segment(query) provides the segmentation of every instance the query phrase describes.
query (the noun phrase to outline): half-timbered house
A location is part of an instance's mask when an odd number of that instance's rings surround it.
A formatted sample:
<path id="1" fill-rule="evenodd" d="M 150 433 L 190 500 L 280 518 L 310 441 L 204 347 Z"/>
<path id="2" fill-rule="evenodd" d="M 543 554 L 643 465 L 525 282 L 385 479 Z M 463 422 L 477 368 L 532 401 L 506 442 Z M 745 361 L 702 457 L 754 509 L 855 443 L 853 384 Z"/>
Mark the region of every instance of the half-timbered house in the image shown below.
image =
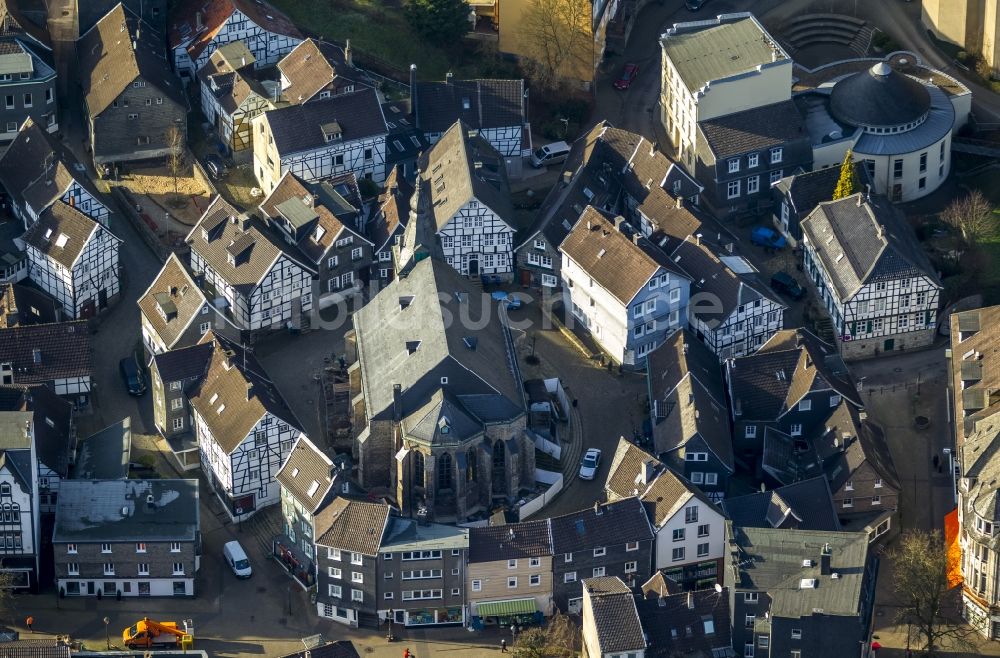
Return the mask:
<path id="1" fill-rule="evenodd" d="M 193 278 L 187 267 L 176 254 L 172 253 L 156 277 L 137 302 L 140 312 L 143 344 L 149 356 L 196 344 L 211 329 L 216 333 L 235 340 L 239 338 L 239 331 L 222 312 L 208 300 Z"/>
<path id="2" fill-rule="evenodd" d="M 9 141 L 15 137 L 20 126 L 28 119 L 35 121 L 48 132 L 55 132 L 59 129 L 56 97 L 57 89 L 57 75 L 50 38 L 46 29 L 38 26 L 22 15 L 16 3 L 5 1 L 0 4 L 0 66 L 3 72 L 0 76 L 0 94 L 5 101 L 0 111 L 0 140 Z"/>
<path id="3" fill-rule="evenodd" d="M 89 404 L 93 366 L 93 357 L 87 321 L 80 321 L 20 326 L 0 329 L 0 384 L 20 386 L 45 385 L 70 402 L 77 408 L 85 408 Z"/>
<path id="4" fill-rule="evenodd" d="M 686 329 L 680 329 L 666 339 L 660 347 L 650 353 L 647 362 L 647 378 L 654 451 L 672 468 L 715 499 L 722 498 L 727 491 L 729 477 L 736 471 L 726 392 L 719 362 L 712 352 Z"/>
<path id="5" fill-rule="evenodd" d="M 62 201 L 57 201 L 45 210 L 22 237 L 29 262 L 28 277 L 40 288 L 60 303 L 68 318 L 90 318 L 116 300 L 121 292 L 119 276 L 119 251 L 121 240 L 102 225 Z"/>
<path id="6" fill-rule="evenodd" d="M 697 338 L 705 343 L 720 360 L 752 353 L 783 326 L 783 313 L 786 307 L 760 279 L 756 270 L 744 258 L 737 256 L 718 256 L 702 240 L 699 234 L 687 238 L 671 253 L 671 260 L 692 278 L 691 299 L 688 311 L 688 325 Z"/>
<path id="7" fill-rule="evenodd" d="M 220 139 L 234 155 L 242 160 L 249 160 L 252 154 L 252 121 L 254 117 L 274 107 L 267 91 L 253 75 L 253 56 L 243 42 L 237 41 L 225 45 L 213 52 L 199 72 L 201 109 L 208 122 L 214 126 Z"/>
<path id="8" fill-rule="evenodd" d="M 199 466 L 199 453 L 189 395 L 196 389 L 206 375 L 216 342 L 212 338 L 213 334 L 207 334 L 203 342 L 187 347 L 183 347 L 152 355 L 149 362 L 150 380 L 153 401 L 154 423 L 157 429 L 168 445 L 178 467 L 183 471 L 195 469 Z"/>
<path id="9" fill-rule="evenodd" d="M 580 217 L 585 206 L 591 205 L 601 211 L 624 217 L 638 233 L 669 252 L 685 237 L 699 233 L 701 221 L 690 209 L 697 204 L 701 186 L 651 143 L 640 135 L 615 128 L 603 120 L 574 142 L 566 162 L 561 168 L 562 177 L 543 202 L 535 223 L 523 233 L 515 252 L 521 284 L 555 289 L 559 286 L 561 260 L 558 248 Z"/>
<path id="10" fill-rule="evenodd" d="M 527 117 L 528 94 L 523 80 L 476 79 L 472 80 L 454 80 L 452 74 L 448 73 L 444 82 L 415 82 L 415 68 L 411 66 L 411 109 L 416 127 L 423 131 L 430 144 L 435 144 L 456 121 L 461 121 L 470 129 L 479 131 L 480 135 L 490 143 L 505 160 L 510 176 L 519 176 L 523 158 L 531 153 L 531 135 Z"/>
<path id="11" fill-rule="evenodd" d="M 876 356 L 880 354 L 929 346 L 934 342 L 941 285 L 936 273 L 910 227 L 886 198 L 858 193 L 842 199 L 819 204 L 813 212 L 801 222 L 806 271 L 834 325 L 838 346 L 844 358 L 850 360 Z"/>
<path id="12" fill-rule="evenodd" d="M 11 204 L 11 210 L 24 224 L 25 229 L 35 222 L 43 211 L 58 200 L 66 204 L 108 227 L 110 212 L 82 166 L 71 152 L 60 144 L 40 126 L 29 118 L 24 123 L 0 159 L 0 183 L 6 192 Z"/>
<path id="13" fill-rule="evenodd" d="M 516 226 L 504 159 L 477 131 L 457 121 L 448 129 L 437 143 L 420 157 L 414 204 L 418 214 L 429 218 L 436 232 L 445 261 L 462 274 L 492 281 L 510 281 L 513 277 L 513 240 Z"/>
<path id="14" fill-rule="evenodd" d="M 276 187 L 260 206 L 260 211 L 283 241 L 298 251 L 299 259 L 309 264 L 319 282 L 318 291 L 321 295 L 337 295 L 338 300 L 359 291 L 368 281 L 372 257 L 372 244 L 360 229 L 360 195 L 354 175 L 349 173 L 333 179 L 307 183 L 289 172 L 284 174 Z"/>
<path id="15" fill-rule="evenodd" d="M 394 278 L 395 274 L 392 251 L 393 246 L 403 233 L 408 217 L 413 188 L 407 181 L 400 166 L 391 168 L 386 181 L 384 191 L 379 197 L 378 204 L 374 207 L 365 229 L 368 238 L 372 241 L 374 254 L 371 269 L 370 281 L 378 283 L 381 288 Z"/>
<path id="16" fill-rule="evenodd" d="M 286 249 L 276 238 L 272 238 L 267 228 L 245 213 L 241 213 L 220 197 L 215 198 L 185 240 L 191 247 L 191 267 L 205 295 L 216 308 L 221 309 L 227 318 L 240 329 L 253 332 L 273 328 L 284 328 L 289 322 L 300 327 L 312 309 L 311 279 L 315 271 Z"/>
<path id="17" fill-rule="evenodd" d="M 185 140 L 188 103 L 180 84 L 171 71 L 155 31 L 119 4 L 77 41 L 77 53 L 86 109 L 89 144 L 95 166 L 100 171 L 106 171 L 116 163 L 165 158 L 172 150 L 169 134 L 176 129 Z"/>
<path id="18" fill-rule="evenodd" d="M 637 234 L 633 234 L 623 217 L 610 218 L 588 205 L 560 247 L 565 306 L 587 329 L 614 362 L 631 369 L 645 369 L 647 355 L 659 345 L 666 336 L 687 323 L 687 306 L 691 282 L 690 277 L 677 269 L 663 251 Z"/>
<path id="19" fill-rule="evenodd" d="M 0 566 L 0 572 L 11 579 L 7 587 L 14 590 L 35 592 L 40 584 L 41 526 L 39 495 L 37 474 L 38 468 L 34 437 L 34 425 L 31 413 L 16 411 L 0 412 L 0 501 L 4 514 L 4 521 L 0 535 L 3 540 L 3 562 Z"/>
<path id="20" fill-rule="evenodd" d="M 513 500 L 534 483 L 534 442 L 527 437 L 524 393 L 510 332 L 504 317 L 495 313 L 487 296 L 435 256 L 415 255 L 415 264 L 403 261 L 396 278 L 353 316 L 355 332 L 347 353 L 356 352 L 357 361 L 351 365 L 359 475 L 362 487 L 391 487 L 405 516 L 423 511 L 430 519 L 461 520 L 489 508 L 493 499 Z M 419 222 L 413 219 L 407 227 L 407 237 Z M 460 322 L 460 318 L 480 318 L 473 322 Z M 410 253 L 406 243 L 400 251 Z"/>
<path id="21" fill-rule="evenodd" d="M 289 171 L 305 181 L 314 181 L 352 171 L 358 178 L 367 178 L 381 184 L 385 177 L 385 139 L 388 131 L 375 89 L 366 88 L 361 90 L 299 105 L 292 105 L 266 112 L 254 119 L 254 173 L 265 194 L 273 191 L 282 176 Z"/>
<path id="22" fill-rule="evenodd" d="M 244 520 L 265 507 L 280 501 L 280 491 L 275 476 L 291 450 L 294 442 L 303 434 L 298 421 L 250 350 L 211 333 L 205 342 L 214 341 L 213 352 L 204 378 L 190 394 L 190 402 L 193 412 L 196 439 L 208 482 L 233 520 Z"/>
<path id="23" fill-rule="evenodd" d="M 234 41 L 243 41 L 255 58 L 254 67 L 259 69 L 276 64 L 280 58 L 292 50 L 302 39 L 301 33 L 288 17 L 264 0 L 185 0 L 174 4 L 171 13 L 168 40 L 174 69 L 184 82 L 191 80 L 215 50 Z"/>
<path id="24" fill-rule="evenodd" d="M 330 43 L 308 38 L 301 42 L 276 64 L 280 75 L 280 101 L 295 105 L 349 93 L 366 86 L 356 80 L 361 74 L 353 66 L 349 40 L 346 47 L 342 48 Z"/>

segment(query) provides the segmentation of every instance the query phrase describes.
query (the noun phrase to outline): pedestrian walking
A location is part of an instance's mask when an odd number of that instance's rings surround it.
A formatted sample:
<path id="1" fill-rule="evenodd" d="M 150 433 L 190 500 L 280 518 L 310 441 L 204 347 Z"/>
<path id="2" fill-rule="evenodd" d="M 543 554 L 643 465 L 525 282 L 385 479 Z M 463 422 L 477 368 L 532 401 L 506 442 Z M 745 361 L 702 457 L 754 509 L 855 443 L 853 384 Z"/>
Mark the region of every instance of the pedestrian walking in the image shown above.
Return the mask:
<path id="1" fill-rule="evenodd" d="M 507 644 L 505 639 L 501 639 L 501 652 L 503 653 L 507 653 Z"/>
<path id="2" fill-rule="evenodd" d="M 405 648 L 403 654 L 403 658 L 412 658 L 412 654 L 408 648 Z"/>
<path id="3" fill-rule="evenodd" d="M 33 616 L 29 615 L 26 619 L 26 625 L 29 631 L 33 633 L 33 625 L 34 621 Z"/>

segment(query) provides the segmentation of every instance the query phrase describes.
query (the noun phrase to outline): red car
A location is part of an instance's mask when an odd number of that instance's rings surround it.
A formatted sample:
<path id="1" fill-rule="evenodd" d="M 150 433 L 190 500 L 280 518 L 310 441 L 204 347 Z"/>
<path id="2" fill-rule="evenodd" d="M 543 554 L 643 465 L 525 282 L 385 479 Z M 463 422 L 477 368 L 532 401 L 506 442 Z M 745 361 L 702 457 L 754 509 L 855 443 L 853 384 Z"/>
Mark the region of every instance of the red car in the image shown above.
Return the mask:
<path id="1" fill-rule="evenodd" d="M 627 90 L 638 74 L 639 68 L 637 64 L 629 63 L 624 66 L 621 76 L 614 83 L 614 88 L 621 90 Z"/>

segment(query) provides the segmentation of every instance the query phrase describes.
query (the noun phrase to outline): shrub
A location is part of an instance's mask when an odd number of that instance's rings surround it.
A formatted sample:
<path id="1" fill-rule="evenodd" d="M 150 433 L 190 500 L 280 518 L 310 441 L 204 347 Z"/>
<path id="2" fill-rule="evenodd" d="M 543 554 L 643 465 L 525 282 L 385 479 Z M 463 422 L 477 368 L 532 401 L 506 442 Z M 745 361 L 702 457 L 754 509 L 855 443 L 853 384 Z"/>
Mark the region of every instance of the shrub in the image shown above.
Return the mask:
<path id="1" fill-rule="evenodd" d="M 961 50 L 956 54 L 956 59 L 963 64 L 967 64 L 970 58 L 970 54 L 967 51 Z"/>

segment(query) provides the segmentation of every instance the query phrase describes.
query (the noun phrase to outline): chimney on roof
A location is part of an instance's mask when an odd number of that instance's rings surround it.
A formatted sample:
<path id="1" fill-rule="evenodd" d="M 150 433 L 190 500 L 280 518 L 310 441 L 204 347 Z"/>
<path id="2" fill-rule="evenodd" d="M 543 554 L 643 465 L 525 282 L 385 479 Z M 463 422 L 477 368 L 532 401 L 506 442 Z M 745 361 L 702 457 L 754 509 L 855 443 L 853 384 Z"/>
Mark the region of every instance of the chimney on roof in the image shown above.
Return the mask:
<path id="1" fill-rule="evenodd" d="M 653 459 L 647 459 L 642 463 L 640 471 L 640 482 L 647 485 L 651 483 L 655 474 L 655 464 Z"/>
<path id="2" fill-rule="evenodd" d="M 401 401 L 401 384 L 393 384 L 393 418 L 394 422 L 400 422 L 402 414 Z"/>
<path id="3" fill-rule="evenodd" d="M 195 14 L 195 30 L 196 32 L 200 31 L 203 27 L 203 15 L 201 11 L 197 11 Z"/>
<path id="4" fill-rule="evenodd" d="M 821 575 L 830 575 L 831 571 L 831 560 L 832 550 L 829 543 L 825 543 L 822 549 L 820 557 L 820 571 Z"/>
<path id="5" fill-rule="evenodd" d="M 620 232 L 624 232 L 623 229 L 625 226 L 625 220 L 621 215 L 614 217 L 614 225 L 616 229 Z"/>
<path id="6" fill-rule="evenodd" d="M 250 401 L 253 396 L 252 390 L 253 386 L 252 382 L 248 381 L 246 383 L 246 401 Z"/>
<path id="7" fill-rule="evenodd" d="M 353 54 L 351 46 L 350 39 L 347 39 L 345 43 L 344 52 L 344 56 L 345 62 L 347 66 L 353 68 Z"/>
<path id="8" fill-rule="evenodd" d="M 594 506 L 594 512 L 596 516 L 600 516 L 604 513 L 602 509 L 599 501 L 595 501 Z"/>
<path id="9" fill-rule="evenodd" d="M 638 233 L 634 233 L 632 236 L 632 240 L 634 244 L 639 245 L 641 237 L 643 237 Z"/>
<path id="10" fill-rule="evenodd" d="M 676 208 L 680 209 L 684 207 L 683 201 L 683 197 L 679 196 L 676 199 Z"/>
<path id="11" fill-rule="evenodd" d="M 417 87 L 417 68 L 416 64 L 410 64 L 410 77 L 409 81 L 410 85 L 410 111 L 411 119 L 416 127 L 419 127 L 417 121 L 418 110 Z"/>
<path id="12" fill-rule="evenodd" d="M 865 188 L 866 186 L 865 197 L 865 201 L 868 202 L 870 201 L 871 189 L 871 185 L 866 183 Z"/>
<path id="13" fill-rule="evenodd" d="M 701 246 L 701 241 L 703 234 L 701 233 L 699 233 L 695 235 L 697 245 Z"/>
<path id="14" fill-rule="evenodd" d="M 695 607 L 693 592 L 689 591 L 687 594 L 687 608 L 692 611 Z"/>

